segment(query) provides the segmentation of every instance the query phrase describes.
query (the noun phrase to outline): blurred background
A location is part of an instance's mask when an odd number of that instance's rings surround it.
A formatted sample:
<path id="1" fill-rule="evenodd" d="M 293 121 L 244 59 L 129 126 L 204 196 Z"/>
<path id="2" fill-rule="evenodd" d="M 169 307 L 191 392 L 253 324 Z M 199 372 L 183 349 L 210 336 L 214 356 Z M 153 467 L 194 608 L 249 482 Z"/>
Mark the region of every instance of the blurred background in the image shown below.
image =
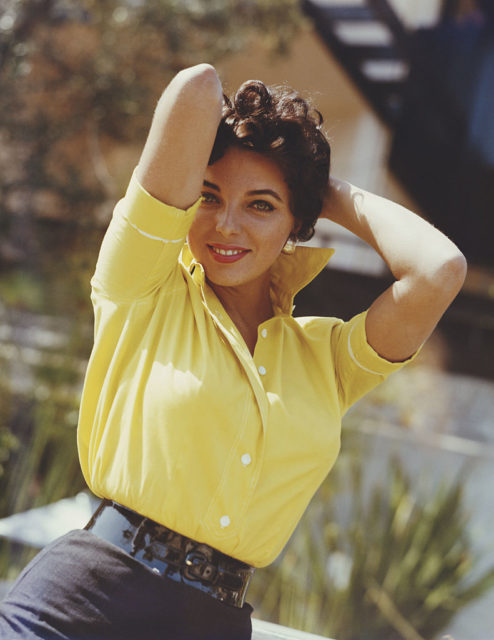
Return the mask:
<path id="1" fill-rule="evenodd" d="M 358 403 L 345 417 L 342 455 L 277 563 L 255 576 L 251 599 L 260 618 L 342 640 L 426 640 L 451 634 L 458 640 L 493 640 L 494 620 L 494 368 L 494 3 L 490 0 L 104 0 L 0 0 L 0 595 L 34 553 L 55 536 L 83 524 L 95 501 L 86 492 L 78 464 L 75 439 L 80 392 L 93 334 L 89 286 L 103 232 L 136 164 L 157 99 L 172 75 L 185 66 L 204 61 L 216 65 L 228 94 L 249 78 L 291 85 L 312 99 L 323 115 L 332 147 L 332 173 L 403 204 L 434 223 L 458 244 L 470 262 L 464 288 L 415 362 Z M 311 243 L 336 248 L 336 254 L 319 278 L 297 297 L 296 315 L 328 315 L 347 318 L 363 309 L 390 283 L 390 275 L 378 255 L 344 230 L 324 220 Z"/>

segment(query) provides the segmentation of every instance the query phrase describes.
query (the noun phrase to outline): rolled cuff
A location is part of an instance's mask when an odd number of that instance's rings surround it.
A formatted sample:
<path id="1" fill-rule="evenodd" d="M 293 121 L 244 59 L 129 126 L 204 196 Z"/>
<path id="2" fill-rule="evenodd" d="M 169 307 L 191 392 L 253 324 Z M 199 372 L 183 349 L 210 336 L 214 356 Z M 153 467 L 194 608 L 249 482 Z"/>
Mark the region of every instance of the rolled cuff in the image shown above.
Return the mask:
<path id="1" fill-rule="evenodd" d="M 120 212 L 136 230 L 148 237 L 165 242 L 179 242 L 185 238 L 191 225 L 200 202 L 201 197 L 188 209 L 180 209 L 164 203 L 150 195 L 140 184 L 134 170 L 125 197 L 120 203 Z"/>
<path id="2" fill-rule="evenodd" d="M 420 351 L 420 348 L 410 357 L 404 361 L 392 362 L 379 355 L 368 343 L 365 326 L 367 311 L 358 315 L 351 321 L 352 325 L 347 340 L 347 345 L 350 356 L 354 363 L 360 368 L 369 373 L 381 376 L 386 376 L 413 361 L 417 356 Z"/>

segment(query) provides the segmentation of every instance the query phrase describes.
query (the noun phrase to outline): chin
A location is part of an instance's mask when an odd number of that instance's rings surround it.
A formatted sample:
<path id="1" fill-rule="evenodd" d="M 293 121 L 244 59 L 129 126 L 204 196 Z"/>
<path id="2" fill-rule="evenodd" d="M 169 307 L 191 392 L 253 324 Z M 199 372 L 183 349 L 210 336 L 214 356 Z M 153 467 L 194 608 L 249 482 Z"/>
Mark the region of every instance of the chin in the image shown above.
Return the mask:
<path id="1" fill-rule="evenodd" d="M 206 277 L 209 283 L 213 285 L 225 287 L 232 287 L 239 286 L 246 283 L 248 280 L 241 278 L 236 277 L 220 276 L 214 273 L 211 278 L 206 270 Z"/>

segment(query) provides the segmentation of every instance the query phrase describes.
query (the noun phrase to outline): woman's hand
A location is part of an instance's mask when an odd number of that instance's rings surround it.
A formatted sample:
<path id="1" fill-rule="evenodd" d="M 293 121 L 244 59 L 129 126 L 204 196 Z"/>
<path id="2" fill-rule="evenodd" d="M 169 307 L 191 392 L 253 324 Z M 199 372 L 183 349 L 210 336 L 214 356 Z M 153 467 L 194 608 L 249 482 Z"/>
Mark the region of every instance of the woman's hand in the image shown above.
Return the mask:
<path id="1" fill-rule="evenodd" d="M 184 209 L 194 203 L 200 195 L 204 174 L 214 142 L 222 111 L 223 95 L 221 84 L 214 68 L 207 64 L 200 64 L 179 72 L 166 88 L 158 102 L 148 137 L 137 168 L 137 177 L 140 183 L 151 195 L 165 203 Z"/>
<path id="2" fill-rule="evenodd" d="M 466 261 L 459 249 L 444 235 L 427 222 L 404 207 L 354 186 L 347 182 L 331 178 L 329 193 L 320 215 L 345 227 L 365 241 L 377 251 L 385 261 L 397 280 L 373 302 L 367 315 L 366 330 L 368 342 L 381 356 L 391 361 L 402 361 L 413 355 L 432 332 L 442 315 L 461 289 L 466 273 Z"/>

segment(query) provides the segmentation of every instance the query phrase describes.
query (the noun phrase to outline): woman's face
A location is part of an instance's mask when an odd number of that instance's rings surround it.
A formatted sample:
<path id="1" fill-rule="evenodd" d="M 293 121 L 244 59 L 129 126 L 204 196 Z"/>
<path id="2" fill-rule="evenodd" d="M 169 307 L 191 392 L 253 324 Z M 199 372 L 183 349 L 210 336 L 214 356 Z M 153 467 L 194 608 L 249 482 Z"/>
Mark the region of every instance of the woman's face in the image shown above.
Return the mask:
<path id="1" fill-rule="evenodd" d="M 235 287 L 258 281 L 262 286 L 269 278 L 269 269 L 279 255 L 288 237 L 295 229 L 295 219 L 289 208 L 289 190 L 280 170 L 274 162 L 259 153 L 239 148 L 231 147 L 222 158 L 207 168 L 202 193 L 203 199 L 188 235 L 189 246 L 196 260 L 202 264 L 209 282 L 220 286 Z"/>

